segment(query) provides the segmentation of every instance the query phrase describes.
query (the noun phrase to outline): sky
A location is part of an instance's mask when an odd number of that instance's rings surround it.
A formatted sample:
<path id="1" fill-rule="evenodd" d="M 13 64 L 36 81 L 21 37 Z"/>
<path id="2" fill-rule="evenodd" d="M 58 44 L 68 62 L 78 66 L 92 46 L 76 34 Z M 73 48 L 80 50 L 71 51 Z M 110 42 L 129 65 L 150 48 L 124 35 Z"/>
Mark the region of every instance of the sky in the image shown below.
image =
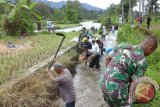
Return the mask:
<path id="1" fill-rule="evenodd" d="M 121 3 L 120 2 L 120 0 L 77 0 L 80 1 L 82 3 L 86 3 L 100 8 L 105 9 L 111 5 L 112 3 L 117 4 Z M 66 0 L 48 0 L 51 1 L 57 2 L 62 1 L 68 1 Z"/>

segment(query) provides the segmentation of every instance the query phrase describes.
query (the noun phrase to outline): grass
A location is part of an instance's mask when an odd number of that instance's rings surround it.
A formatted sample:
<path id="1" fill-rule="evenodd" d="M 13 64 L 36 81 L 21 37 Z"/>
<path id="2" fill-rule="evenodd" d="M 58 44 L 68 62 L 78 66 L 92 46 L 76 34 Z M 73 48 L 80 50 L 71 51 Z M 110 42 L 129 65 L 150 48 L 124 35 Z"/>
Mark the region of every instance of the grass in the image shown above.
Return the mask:
<path id="1" fill-rule="evenodd" d="M 6 90 L 6 91 L 2 93 L 0 91 L 0 107 L 38 107 L 59 107 L 60 102 L 58 101 L 59 97 L 57 93 L 56 85 L 52 82 L 46 73 L 44 72 L 48 65 L 46 65 L 46 66 L 40 69 L 39 70 L 38 72 L 31 76 L 27 79 L 14 86 L 11 90 Z M 77 54 L 76 53 L 74 49 L 71 50 L 63 55 L 63 56 L 57 58 L 57 61 L 61 63 L 67 67 L 73 73 L 75 73 L 76 72 L 71 69 L 74 69 L 75 65 L 71 61 L 74 56 L 75 58 Z M 55 72 L 51 72 L 53 73 L 54 76 L 55 74 Z"/>
<path id="2" fill-rule="evenodd" d="M 54 24 L 57 26 L 61 28 L 61 29 L 74 27 L 79 26 L 79 24 Z"/>
<path id="3" fill-rule="evenodd" d="M 48 58 L 55 53 L 56 49 L 57 49 L 61 39 L 61 37 L 54 34 L 38 34 L 28 37 L 30 38 L 20 39 L 16 37 L 4 36 L 1 38 L 0 39 L 0 43 L 6 44 L 11 41 L 12 42 L 16 44 L 21 45 L 30 44 L 31 48 L 23 51 L 19 51 L 15 53 L 10 54 L 10 53 L 1 54 L 2 57 L 0 57 L 0 78 L 0 84 L 2 84 L 16 77 L 20 77 L 18 76 L 23 73 L 26 69 L 35 65 L 45 59 Z M 65 33 L 66 37 L 66 38 L 61 48 L 62 49 L 75 44 L 77 43 L 74 42 L 69 41 L 74 37 L 78 36 L 79 32 L 71 32 L 69 33 Z"/>
<path id="4" fill-rule="evenodd" d="M 75 27 L 80 25 L 78 24 L 60 24 L 53 22 L 52 23 L 52 24 L 60 28 L 61 29 Z M 42 21 L 41 23 L 42 29 L 47 29 L 46 26 L 46 22 L 48 21 Z M 35 22 L 34 27 L 36 30 L 37 28 L 37 24 Z"/>
<path id="5" fill-rule="evenodd" d="M 139 44 L 144 38 L 145 34 L 138 29 L 136 30 L 132 29 L 129 24 L 126 24 L 122 26 L 119 30 L 118 37 L 117 41 L 118 43 L 125 42 L 135 45 Z M 147 56 L 147 60 L 149 64 L 149 66 L 146 72 L 145 71 L 145 76 L 150 77 L 154 80 L 160 85 L 160 77 L 159 79 L 160 71 L 160 64 L 159 62 L 160 58 L 159 53 L 160 55 L 160 47 L 158 47 L 155 52 L 148 57 Z M 145 104 L 136 104 L 135 107 L 159 107 L 160 103 L 160 91 L 158 91 L 156 95 L 156 97 L 152 102 Z M 159 40 L 159 44 L 160 42 L 160 32 L 159 27 L 156 27 L 156 30 L 155 27 L 158 24 L 154 24 L 154 21 L 151 25 L 151 31 L 150 31 L 152 34 L 153 35 Z M 145 22 L 142 26 L 142 29 L 145 29 L 146 27 Z"/>

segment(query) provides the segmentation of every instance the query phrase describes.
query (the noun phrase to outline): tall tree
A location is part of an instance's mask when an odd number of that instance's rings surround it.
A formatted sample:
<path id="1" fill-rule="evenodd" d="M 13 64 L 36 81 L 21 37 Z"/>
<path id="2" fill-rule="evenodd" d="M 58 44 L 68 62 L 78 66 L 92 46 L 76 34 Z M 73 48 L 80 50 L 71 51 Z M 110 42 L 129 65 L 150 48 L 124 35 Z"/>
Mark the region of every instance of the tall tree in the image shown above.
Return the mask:
<path id="1" fill-rule="evenodd" d="M 78 23 L 80 20 L 82 16 L 82 8 L 79 1 L 78 0 L 74 0 L 74 1 L 69 0 L 68 2 L 67 0 L 67 3 L 65 7 L 64 8 L 64 12 L 65 10 L 67 20 L 71 22 L 72 23 Z"/>
<path id="2" fill-rule="evenodd" d="M 128 12 L 129 8 L 129 2 L 130 0 L 121 0 L 122 7 L 123 9 L 122 10 L 124 10 L 124 16 L 126 19 L 128 16 L 128 14 L 129 10 Z M 134 8 L 137 4 L 137 0 L 131 0 L 132 8 L 133 6 Z M 123 11 L 122 11 L 122 12 L 123 12 Z"/>
<path id="3" fill-rule="evenodd" d="M 42 16 L 43 20 L 50 19 L 52 17 L 53 11 L 52 10 L 54 9 L 50 9 L 52 8 L 47 5 L 48 4 L 41 3 L 37 3 L 37 4 L 34 9 L 36 12 Z"/>
<path id="4" fill-rule="evenodd" d="M 122 12 L 122 22 L 124 22 L 124 0 L 121 0 Z"/>
<path id="5" fill-rule="evenodd" d="M 132 24 L 133 23 L 132 14 L 132 4 L 131 0 L 129 0 L 129 13 L 130 23 Z"/>
<path id="6" fill-rule="evenodd" d="M 142 23 L 144 21 L 144 17 L 145 13 L 144 8 L 145 10 L 145 6 L 144 3 L 145 5 L 145 0 L 142 0 Z"/>
<path id="7" fill-rule="evenodd" d="M 159 7 L 159 5 L 158 0 L 148 0 L 148 4 L 147 5 L 149 9 L 147 10 L 149 10 L 149 14 L 152 15 L 153 15 L 154 12 L 154 10 L 157 15 L 157 10 Z"/>
<path id="8" fill-rule="evenodd" d="M 142 0 L 139 0 L 139 15 L 141 15 L 141 12 Z"/>

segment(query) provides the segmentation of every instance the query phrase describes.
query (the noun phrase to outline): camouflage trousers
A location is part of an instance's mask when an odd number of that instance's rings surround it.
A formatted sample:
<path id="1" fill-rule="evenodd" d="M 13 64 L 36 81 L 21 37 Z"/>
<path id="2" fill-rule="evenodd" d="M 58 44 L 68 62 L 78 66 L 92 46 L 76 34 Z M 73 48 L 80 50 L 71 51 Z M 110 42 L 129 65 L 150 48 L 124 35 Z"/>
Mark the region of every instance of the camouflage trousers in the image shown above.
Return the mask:
<path id="1" fill-rule="evenodd" d="M 114 98 L 107 94 L 103 92 L 105 102 L 111 107 L 132 107 L 131 104 L 128 103 L 128 98 L 118 99 L 119 98 Z"/>

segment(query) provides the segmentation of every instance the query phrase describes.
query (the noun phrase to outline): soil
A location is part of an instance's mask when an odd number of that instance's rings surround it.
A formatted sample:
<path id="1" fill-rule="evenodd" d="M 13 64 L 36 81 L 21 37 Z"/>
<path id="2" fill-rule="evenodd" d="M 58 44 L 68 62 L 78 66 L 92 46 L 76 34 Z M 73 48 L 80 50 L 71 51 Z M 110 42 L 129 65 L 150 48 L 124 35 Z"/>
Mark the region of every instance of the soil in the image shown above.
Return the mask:
<path id="1" fill-rule="evenodd" d="M 29 49 L 33 47 L 31 46 L 23 45 L 19 45 L 15 48 L 8 48 L 6 44 L 4 44 L 0 43 L 0 54 L 7 54 L 5 53 L 10 54 L 15 53 L 28 50 Z"/>

